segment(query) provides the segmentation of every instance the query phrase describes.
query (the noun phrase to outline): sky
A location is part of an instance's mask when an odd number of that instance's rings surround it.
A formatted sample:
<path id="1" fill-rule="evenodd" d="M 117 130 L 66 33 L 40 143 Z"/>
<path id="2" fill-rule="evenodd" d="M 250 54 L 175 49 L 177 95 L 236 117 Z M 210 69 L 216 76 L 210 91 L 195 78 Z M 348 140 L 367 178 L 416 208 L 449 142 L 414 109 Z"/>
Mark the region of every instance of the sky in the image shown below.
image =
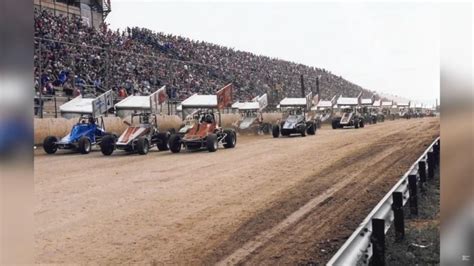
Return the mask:
<path id="1" fill-rule="evenodd" d="M 439 51 L 440 44 L 439 37 L 440 15 L 439 4 L 425 3 L 381 3 L 369 2 L 365 3 L 293 2 L 202 2 L 198 1 L 186 2 L 140 1 L 112 0 L 112 11 L 106 19 L 112 29 L 122 29 L 134 26 L 144 27 L 155 31 L 173 34 L 214 43 L 257 54 L 278 58 L 325 69 L 369 90 L 374 90 L 384 95 L 395 95 L 432 106 L 439 97 L 439 69 L 440 64 Z"/>

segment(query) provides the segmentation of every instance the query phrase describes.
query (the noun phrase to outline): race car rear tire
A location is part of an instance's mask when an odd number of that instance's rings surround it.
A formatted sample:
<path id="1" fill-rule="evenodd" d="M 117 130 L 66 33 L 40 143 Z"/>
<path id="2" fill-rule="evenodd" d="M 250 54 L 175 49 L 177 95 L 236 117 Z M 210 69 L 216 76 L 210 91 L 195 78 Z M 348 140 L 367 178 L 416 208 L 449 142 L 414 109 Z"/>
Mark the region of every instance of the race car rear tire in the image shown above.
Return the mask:
<path id="1" fill-rule="evenodd" d="M 91 142 L 88 137 L 83 136 L 85 137 L 81 137 L 78 142 L 78 151 L 82 154 L 88 154 L 91 150 Z"/>
<path id="2" fill-rule="evenodd" d="M 102 139 L 100 146 L 102 154 L 107 156 L 112 154 L 115 148 L 115 141 L 116 139 L 114 135 L 105 135 Z"/>
<path id="3" fill-rule="evenodd" d="M 181 139 L 179 135 L 175 134 L 174 134 L 170 136 L 169 141 L 169 147 L 171 151 L 171 152 L 175 153 L 179 153 L 181 149 Z"/>
<path id="4" fill-rule="evenodd" d="M 364 128 L 364 122 L 365 121 L 361 120 L 359 126 L 361 127 L 359 128 Z"/>
<path id="5" fill-rule="evenodd" d="M 357 130 L 359 127 L 359 123 L 361 123 L 361 122 L 356 120 L 355 122 L 354 120 L 354 126 Z"/>
<path id="6" fill-rule="evenodd" d="M 45 138 L 43 142 L 43 147 L 44 151 L 48 154 L 53 154 L 57 151 L 57 147 L 56 142 L 57 142 L 57 138 L 53 136 L 49 136 Z"/>
<path id="7" fill-rule="evenodd" d="M 305 137 L 306 135 L 306 127 L 305 127 L 301 129 L 300 133 L 302 137 Z"/>
<path id="8" fill-rule="evenodd" d="M 341 127 L 340 126 L 339 120 L 332 120 L 332 129 L 336 129 Z"/>
<path id="9" fill-rule="evenodd" d="M 215 152 L 217 150 L 218 144 L 217 135 L 215 134 L 209 134 L 207 137 L 206 142 L 206 146 L 209 152 Z"/>
<path id="10" fill-rule="evenodd" d="M 144 137 L 140 137 L 137 141 L 137 148 L 138 154 L 142 155 L 146 155 L 148 153 L 149 149 L 149 143 L 148 139 Z"/>
<path id="11" fill-rule="evenodd" d="M 309 124 L 307 128 L 307 134 L 310 135 L 315 135 L 316 131 L 316 125 L 313 123 L 309 123 Z"/>
<path id="12" fill-rule="evenodd" d="M 278 138 L 280 134 L 280 127 L 277 125 L 273 125 L 272 130 L 273 139 L 274 138 Z"/>
<path id="13" fill-rule="evenodd" d="M 169 150 L 169 136 L 170 138 L 169 132 L 165 132 L 167 133 L 158 133 L 158 140 L 157 147 L 159 151 L 165 151 Z"/>
<path id="14" fill-rule="evenodd" d="M 226 135 L 225 139 L 223 140 L 225 141 L 224 148 L 234 148 L 236 144 L 237 140 L 237 136 L 235 132 L 236 131 L 230 130 L 224 130 L 224 132 Z"/>

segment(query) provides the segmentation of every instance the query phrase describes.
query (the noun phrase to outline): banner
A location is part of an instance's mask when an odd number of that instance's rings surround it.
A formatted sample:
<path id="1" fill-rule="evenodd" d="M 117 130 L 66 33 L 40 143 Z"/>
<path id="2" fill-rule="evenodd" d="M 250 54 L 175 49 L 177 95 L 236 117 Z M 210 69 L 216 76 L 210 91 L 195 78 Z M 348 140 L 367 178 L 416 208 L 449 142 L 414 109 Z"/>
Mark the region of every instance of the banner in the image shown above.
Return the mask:
<path id="1" fill-rule="evenodd" d="M 259 108 L 261 110 L 263 110 L 268 104 L 268 98 L 266 92 L 265 94 L 258 98 Z"/>
<path id="2" fill-rule="evenodd" d="M 106 113 L 109 109 L 113 107 L 113 97 L 112 90 L 110 90 L 100 95 L 92 101 L 92 113 L 93 117 L 97 117 L 104 113 Z"/>
<path id="3" fill-rule="evenodd" d="M 152 94 L 150 96 L 150 107 L 153 113 L 159 113 L 159 108 L 163 102 L 164 103 L 167 100 L 166 87 L 167 86 L 163 86 Z"/>
<path id="4" fill-rule="evenodd" d="M 225 86 L 217 92 L 217 105 L 218 109 L 223 109 L 226 107 L 232 106 L 231 105 L 232 100 L 232 96 L 233 84 L 231 83 Z"/>

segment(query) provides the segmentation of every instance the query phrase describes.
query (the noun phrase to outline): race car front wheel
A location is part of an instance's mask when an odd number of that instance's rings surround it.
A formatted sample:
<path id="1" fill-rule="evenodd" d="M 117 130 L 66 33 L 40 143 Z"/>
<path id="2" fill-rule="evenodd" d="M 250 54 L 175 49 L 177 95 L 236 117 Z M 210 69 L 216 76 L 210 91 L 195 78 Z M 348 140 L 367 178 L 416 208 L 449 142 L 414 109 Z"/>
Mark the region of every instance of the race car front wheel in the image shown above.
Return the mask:
<path id="1" fill-rule="evenodd" d="M 78 145 L 78 149 L 81 154 L 88 154 L 91 150 L 91 143 L 89 139 L 90 138 L 85 137 L 81 137 L 79 140 Z"/>
<path id="2" fill-rule="evenodd" d="M 217 136 L 216 134 L 209 134 L 206 140 L 206 146 L 209 152 L 214 152 L 216 151 L 218 147 L 218 143 Z"/>
<path id="3" fill-rule="evenodd" d="M 149 143 L 147 138 L 141 137 L 140 137 L 137 142 L 137 150 L 140 155 L 146 155 L 148 153 L 149 149 Z"/>
<path id="4" fill-rule="evenodd" d="M 46 153 L 49 154 L 53 154 L 57 151 L 57 147 L 56 142 L 57 142 L 57 138 L 53 136 L 49 136 L 45 138 L 43 142 L 43 147 Z"/>

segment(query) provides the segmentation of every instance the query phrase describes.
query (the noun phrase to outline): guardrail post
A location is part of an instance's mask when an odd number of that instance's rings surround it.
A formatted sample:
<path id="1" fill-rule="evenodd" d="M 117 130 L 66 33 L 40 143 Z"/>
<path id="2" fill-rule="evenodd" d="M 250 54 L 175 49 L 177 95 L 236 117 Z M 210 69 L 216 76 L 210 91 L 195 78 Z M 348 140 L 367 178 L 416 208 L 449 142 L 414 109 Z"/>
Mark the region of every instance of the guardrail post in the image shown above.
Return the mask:
<path id="1" fill-rule="evenodd" d="M 372 231 L 371 238 L 373 254 L 372 256 L 370 265 L 377 265 L 384 266 L 385 264 L 385 221 L 386 220 L 373 218 L 371 221 L 372 221 Z"/>
<path id="2" fill-rule="evenodd" d="M 405 234 L 404 223 L 403 201 L 403 193 L 401 192 L 393 192 L 392 195 L 393 202 L 392 207 L 392 209 L 394 213 L 394 219 L 395 235 L 397 240 L 401 240 L 403 239 Z"/>
<path id="3" fill-rule="evenodd" d="M 435 163 L 438 167 L 440 163 L 440 140 L 438 140 L 433 146 L 433 151 L 435 155 Z"/>
<path id="4" fill-rule="evenodd" d="M 415 175 L 410 175 L 408 176 L 409 186 L 409 193 L 410 213 L 413 215 L 418 215 L 417 193 L 417 176 Z"/>
<path id="5" fill-rule="evenodd" d="M 428 151 L 428 176 L 427 176 L 430 180 L 434 178 L 435 159 L 435 155 L 434 152 L 430 151 L 429 153 Z"/>
<path id="6" fill-rule="evenodd" d="M 418 164 L 418 173 L 420 177 L 420 181 L 422 185 L 426 182 L 426 161 L 419 161 Z"/>

